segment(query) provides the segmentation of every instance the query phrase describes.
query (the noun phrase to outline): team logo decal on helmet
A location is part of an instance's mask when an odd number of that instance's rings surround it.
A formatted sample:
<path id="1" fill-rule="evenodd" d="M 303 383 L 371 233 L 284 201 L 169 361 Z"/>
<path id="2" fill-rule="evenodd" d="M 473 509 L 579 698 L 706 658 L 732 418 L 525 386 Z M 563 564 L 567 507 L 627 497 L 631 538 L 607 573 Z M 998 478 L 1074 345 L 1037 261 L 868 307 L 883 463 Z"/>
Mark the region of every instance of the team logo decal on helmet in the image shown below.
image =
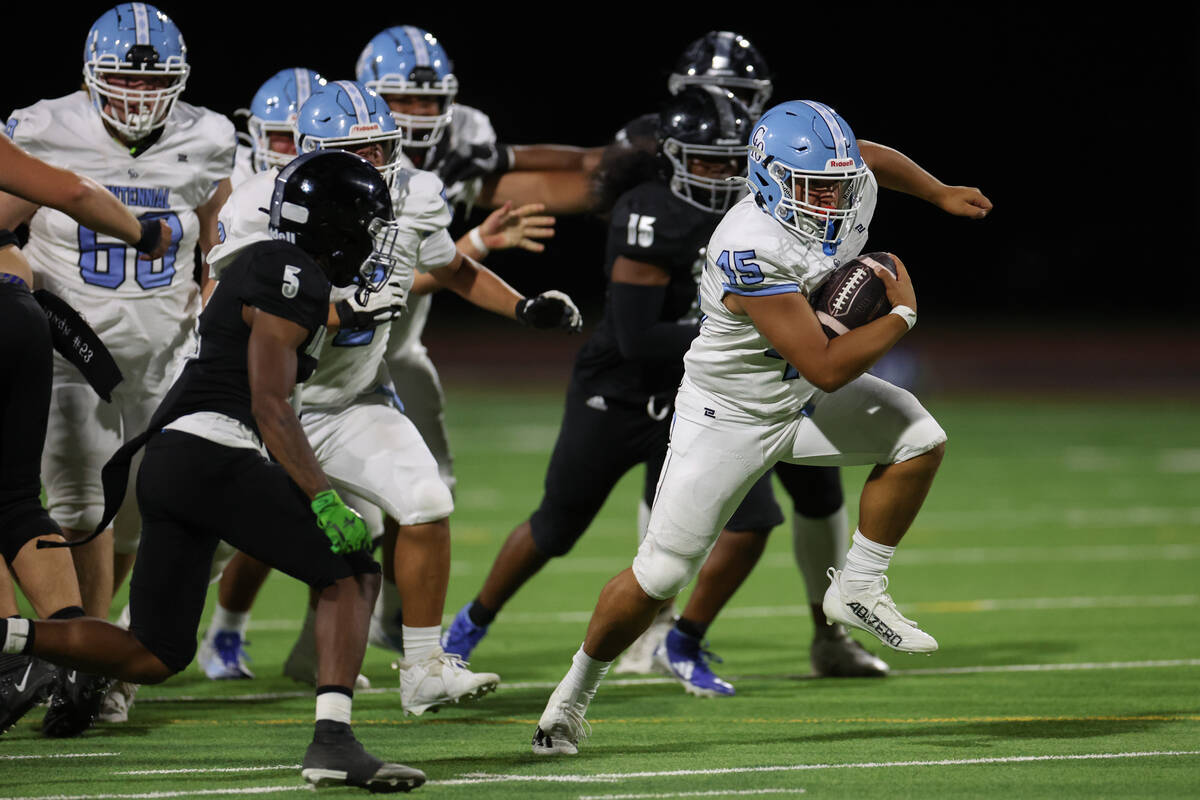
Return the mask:
<path id="1" fill-rule="evenodd" d="M 341 287 L 356 285 L 364 292 L 378 291 L 384 286 L 397 261 L 395 249 L 400 227 L 394 218 L 389 188 L 376 168 L 364 158 L 342 150 L 320 150 L 300 155 L 283 168 L 276 178 L 269 211 L 269 232 L 275 238 L 292 242 L 313 257 L 322 268 L 333 285 Z"/>
<path id="2" fill-rule="evenodd" d="M 748 182 L 760 208 L 801 239 L 821 244 L 826 255 L 833 255 L 853 227 L 869 174 L 850 126 L 830 106 L 814 101 L 790 101 L 769 109 L 757 123 L 749 143 Z"/>
<path id="3" fill-rule="evenodd" d="M 105 12 L 93 25 L 85 41 L 83 76 L 94 105 L 103 120 L 126 139 L 134 141 L 142 139 L 164 124 L 184 88 L 190 68 L 187 62 L 187 49 L 180 31 L 171 19 L 152 5 L 141 3 L 123 3 Z"/>

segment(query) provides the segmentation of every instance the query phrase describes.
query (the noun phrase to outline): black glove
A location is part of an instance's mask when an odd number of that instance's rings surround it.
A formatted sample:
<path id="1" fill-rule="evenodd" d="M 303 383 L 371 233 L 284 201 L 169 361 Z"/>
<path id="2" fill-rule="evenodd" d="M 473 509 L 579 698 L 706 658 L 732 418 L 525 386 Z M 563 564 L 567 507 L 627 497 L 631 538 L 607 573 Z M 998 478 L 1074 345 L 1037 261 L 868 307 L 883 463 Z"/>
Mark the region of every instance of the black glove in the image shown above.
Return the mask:
<path id="1" fill-rule="evenodd" d="M 512 162 L 511 148 L 506 145 L 495 143 L 473 145 L 463 144 L 447 154 L 435 170 L 446 186 L 450 186 L 482 176 L 507 172 L 511 168 Z"/>
<path id="2" fill-rule="evenodd" d="M 526 298 L 519 301 L 516 307 L 516 317 L 522 324 L 538 329 L 562 328 L 576 334 L 582 327 L 582 318 L 578 309 L 568 295 L 556 290 L 549 290 L 533 298 Z"/>

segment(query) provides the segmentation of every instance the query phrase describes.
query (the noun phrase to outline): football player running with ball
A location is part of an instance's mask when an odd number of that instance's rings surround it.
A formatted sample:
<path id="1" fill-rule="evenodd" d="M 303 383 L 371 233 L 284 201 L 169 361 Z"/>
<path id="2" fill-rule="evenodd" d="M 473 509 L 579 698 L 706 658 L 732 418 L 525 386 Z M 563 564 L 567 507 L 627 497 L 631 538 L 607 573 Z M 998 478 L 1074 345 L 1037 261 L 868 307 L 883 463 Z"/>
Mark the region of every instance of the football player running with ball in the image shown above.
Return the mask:
<path id="1" fill-rule="evenodd" d="M 806 300 L 840 263 L 857 255 L 865 242 L 877 190 L 848 124 L 829 107 L 814 101 L 793 101 L 770 108 L 755 125 L 749 140 L 748 182 L 752 191 L 725 215 L 709 241 L 701 284 L 702 329 L 686 355 L 669 445 L 645 536 L 632 565 L 603 588 L 583 643 L 543 711 L 532 742 L 534 754 L 575 753 L 588 728 L 584 715 L 612 661 L 644 631 L 661 608 L 696 576 L 724 524 L 753 485 L 778 461 L 826 465 L 876 464 L 861 493 L 859 522 L 843 570 L 832 569 L 822 608 L 830 621 L 866 630 L 888 646 L 907 652 L 933 652 L 938 642 L 899 612 L 886 590 L 889 559 L 924 501 L 944 453 L 945 432 L 910 393 L 864 372 L 903 337 L 916 321 L 916 299 L 910 279 L 897 258 L 898 278 L 878 269 L 893 310 L 884 316 L 829 341 Z"/>
<path id="2" fill-rule="evenodd" d="M 187 48 L 176 24 L 152 5 L 122 2 L 95 21 L 85 42 L 83 78 L 86 89 L 13 111 L 5 132 L 33 156 L 97 180 L 143 220 L 161 219 L 169 228 L 170 246 L 161 258 L 146 261 L 122 242 L 103 235 L 57 211 L 6 198 L 0 201 L 0 227 L 11 229 L 28 220 L 31 235 L 24 251 L 34 269 L 38 286 L 62 296 L 78 308 L 107 343 L 125 379 L 113 393 L 112 403 L 102 403 L 73 366 L 55 356 L 53 396 L 42 469 L 49 511 L 70 541 L 82 540 L 98 522 L 104 507 L 99 468 L 121 444 L 143 430 L 174 376 L 181 358 L 194 347 L 195 317 L 199 310 L 199 288 L 192 278 L 194 249 L 206 253 L 216 240 L 217 211 L 228 195 L 235 142 L 234 126 L 222 115 L 179 101 L 190 71 Z M 133 563 L 141 525 L 131 488 L 111 531 L 72 551 L 85 610 L 92 616 L 107 617 L 113 593 Z M 105 688 L 98 679 L 65 671 L 43 729 L 50 735 L 76 735 L 91 724 Z"/>

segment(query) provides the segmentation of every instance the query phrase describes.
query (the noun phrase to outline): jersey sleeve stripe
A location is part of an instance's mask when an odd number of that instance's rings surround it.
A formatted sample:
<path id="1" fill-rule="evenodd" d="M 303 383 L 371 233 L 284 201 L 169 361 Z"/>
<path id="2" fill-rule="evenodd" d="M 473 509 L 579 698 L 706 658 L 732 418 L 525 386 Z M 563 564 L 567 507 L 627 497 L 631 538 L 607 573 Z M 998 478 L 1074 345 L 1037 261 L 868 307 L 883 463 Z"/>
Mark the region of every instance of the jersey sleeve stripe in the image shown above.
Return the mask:
<path id="1" fill-rule="evenodd" d="M 722 284 L 724 292 L 744 296 L 765 296 L 789 293 L 799 293 L 801 290 L 798 283 L 778 284 L 769 286 L 759 289 L 737 286 L 726 283 Z"/>

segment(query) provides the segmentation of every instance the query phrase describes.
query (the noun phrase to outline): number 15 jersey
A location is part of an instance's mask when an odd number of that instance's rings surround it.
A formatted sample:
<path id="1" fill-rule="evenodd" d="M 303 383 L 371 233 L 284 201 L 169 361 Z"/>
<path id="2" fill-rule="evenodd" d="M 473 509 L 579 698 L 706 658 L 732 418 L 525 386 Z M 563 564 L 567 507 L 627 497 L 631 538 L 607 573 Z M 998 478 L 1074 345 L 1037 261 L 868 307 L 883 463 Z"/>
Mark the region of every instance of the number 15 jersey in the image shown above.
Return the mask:
<path id="1" fill-rule="evenodd" d="M 709 241 L 700 288 L 702 324 L 685 358 L 684 385 L 695 387 L 726 407 L 756 418 L 772 418 L 799 413 L 816 389 L 782 358 L 746 315 L 733 314 L 723 303 L 724 295 L 760 296 L 797 292 L 808 298 L 835 268 L 857 256 L 866 244 L 868 226 L 876 205 L 877 185 L 872 175 L 867 183 L 855 225 L 833 256 L 824 254 L 821 244 L 802 240 L 757 207 L 753 194 L 742 199 L 725 214 Z"/>

